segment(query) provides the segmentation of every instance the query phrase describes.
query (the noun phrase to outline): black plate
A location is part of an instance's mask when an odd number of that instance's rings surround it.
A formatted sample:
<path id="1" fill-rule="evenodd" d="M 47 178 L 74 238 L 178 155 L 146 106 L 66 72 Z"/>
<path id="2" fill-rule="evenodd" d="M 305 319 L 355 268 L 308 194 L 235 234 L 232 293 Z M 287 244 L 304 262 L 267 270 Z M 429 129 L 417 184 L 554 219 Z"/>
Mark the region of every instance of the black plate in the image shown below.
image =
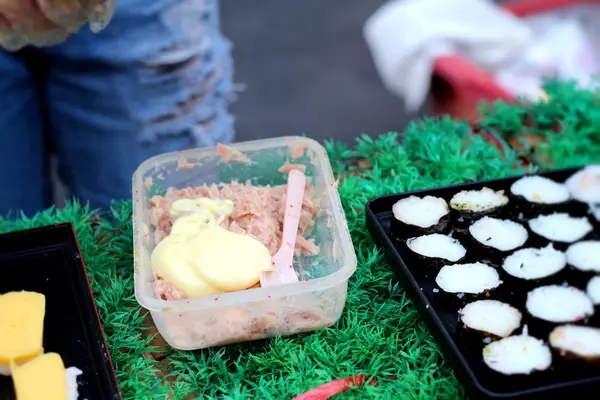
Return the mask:
<path id="1" fill-rule="evenodd" d="M 76 367 L 84 372 L 78 378 L 79 399 L 97 400 L 121 399 L 117 381 L 105 341 L 98 315 L 73 229 L 72 224 L 61 224 L 42 228 L 0 235 L 0 294 L 8 292 L 25 290 L 38 292 L 46 295 L 46 311 L 44 325 L 44 351 L 60 354 L 66 367 Z M 0 400 L 13 400 L 15 396 L 11 377 L 0 376 Z"/>
<path id="2" fill-rule="evenodd" d="M 422 196 L 429 195 L 444 198 L 448 203 L 452 196 L 462 190 L 478 190 L 485 186 L 495 190 L 505 190 L 508 194 L 511 184 L 521 177 L 510 178 L 379 197 L 369 201 L 366 206 L 366 225 L 377 244 L 384 248 L 389 263 L 398 279 L 410 295 L 413 303 L 438 341 L 445 357 L 452 366 L 471 398 L 484 398 L 488 399 L 507 398 L 515 399 L 546 398 L 550 395 L 565 395 L 580 399 L 597 398 L 600 391 L 600 368 L 567 361 L 553 353 L 553 366 L 547 371 L 533 373 L 527 376 L 505 376 L 490 369 L 483 363 L 481 351 L 485 345 L 481 337 L 466 342 L 458 312 L 459 304 L 453 304 L 435 283 L 437 269 L 424 273 L 422 260 L 417 259 L 401 239 L 390 236 L 391 210 L 394 203 L 403 198 L 413 195 Z M 501 300 L 518 308 L 523 314 L 523 324 L 527 324 L 530 334 L 546 341 L 550 332 L 549 325 L 534 320 L 524 309 L 526 291 L 546 283 L 529 285 L 516 283 L 514 277 L 511 283 L 502 269 L 498 268 L 501 278 L 505 282 L 498 290 L 490 292 L 491 298 Z M 589 275 L 583 276 L 581 272 L 567 269 L 561 280 L 566 280 L 572 285 L 584 289 Z M 579 169 L 570 169 L 539 174 L 562 183 Z M 567 210 L 573 215 L 582 216 L 587 214 L 587 207 L 571 201 Z M 467 262 L 476 262 L 480 255 L 466 241 L 460 240 L 467 249 Z M 512 219 L 527 226 L 526 221 L 518 219 L 519 209 L 513 208 L 505 218 Z M 591 326 L 600 326 L 598 316 L 587 322 Z M 534 245 L 531 238 L 523 247 Z M 596 313 L 600 315 L 600 309 L 596 306 Z M 596 227 L 595 235 L 599 234 Z M 520 333 L 521 328 L 514 333 Z"/>

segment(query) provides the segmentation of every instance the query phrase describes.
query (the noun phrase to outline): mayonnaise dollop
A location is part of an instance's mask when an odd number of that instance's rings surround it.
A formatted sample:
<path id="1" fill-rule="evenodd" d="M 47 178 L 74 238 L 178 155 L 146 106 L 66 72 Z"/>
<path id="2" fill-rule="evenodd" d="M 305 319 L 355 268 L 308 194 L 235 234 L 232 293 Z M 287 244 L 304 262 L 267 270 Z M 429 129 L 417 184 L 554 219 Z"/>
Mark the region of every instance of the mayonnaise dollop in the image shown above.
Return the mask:
<path id="1" fill-rule="evenodd" d="M 227 216 L 231 215 L 234 205 L 232 201 L 203 198 L 197 199 L 181 199 L 174 202 L 170 211 L 171 215 L 176 218 L 169 235 L 160 242 L 153 251 L 151 258 L 156 274 L 166 280 L 172 286 L 190 298 L 207 296 L 218 293 L 245 290 L 257 284 L 260 279 L 260 272 L 272 270 L 271 257 L 265 245 L 250 236 L 231 232 L 219 226 Z"/>

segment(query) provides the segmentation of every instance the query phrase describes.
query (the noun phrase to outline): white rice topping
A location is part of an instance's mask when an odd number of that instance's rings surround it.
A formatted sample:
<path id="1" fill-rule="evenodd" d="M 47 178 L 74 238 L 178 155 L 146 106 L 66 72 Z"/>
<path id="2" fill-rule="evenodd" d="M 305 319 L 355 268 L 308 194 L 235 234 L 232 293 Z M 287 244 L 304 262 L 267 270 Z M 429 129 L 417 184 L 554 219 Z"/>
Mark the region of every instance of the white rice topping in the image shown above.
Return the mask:
<path id="1" fill-rule="evenodd" d="M 592 231 L 593 228 L 587 218 L 583 217 L 579 218 L 573 217 L 566 213 L 556 213 L 548 215 L 543 215 L 529 221 L 529 226 L 532 231 L 541 236 L 552 241 L 557 241 L 561 242 L 572 243 L 582 238 Z"/>
<path id="2" fill-rule="evenodd" d="M 84 374 L 81 370 L 75 367 L 70 367 L 65 370 L 65 374 L 67 397 L 68 400 L 77 400 L 79 396 L 78 389 L 77 376 Z"/>
<path id="3" fill-rule="evenodd" d="M 570 177 L 565 183 L 574 199 L 586 203 L 600 203 L 600 165 L 590 165 L 579 171 Z"/>
<path id="4" fill-rule="evenodd" d="M 566 252 L 567 259 L 569 264 L 578 269 L 584 271 L 589 271 L 600 272 L 600 241 L 582 241 L 569 246 Z"/>
<path id="5" fill-rule="evenodd" d="M 416 196 L 411 196 L 395 203 L 392 208 L 394 218 L 406 224 L 426 228 L 433 226 L 439 223 L 440 219 L 449 213 L 449 207 L 444 199 L 426 195 L 423 199 Z"/>
<path id="6" fill-rule="evenodd" d="M 544 248 L 539 249 L 533 248 L 527 248 L 518 250 L 506 258 L 502 266 L 505 271 L 509 274 L 520 279 L 531 280 L 544 278 L 552 275 L 564 269 L 567 263 L 567 256 L 562 252 L 556 249 L 550 244 Z"/>
<path id="7" fill-rule="evenodd" d="M 588 295 L 591 299 L 594 304 L 596 305 L 600 305 L 600 276 L 596 276 L 592 278 L 591 278 L 587 285 L 586 290 Z"/>
<path id="8" fill-rule="evenodd" d="M 469 231 L 474 238 L 479 242 L 485 245 L 503 251 L 507 251 L 512 250 L 521 246 L 527 241 L 528 235 L 526 230 L 521 224 L 508 220 L 504 220 L 488 217 L 483 217 L 474 223 L 469 227 Z"/>
<path id="9" fill-rule="evenodd" d="M 548 204 L 556 204 L 565 202 L 570 199 L 570 194 L 568 188 L 564 185 L 547 178 L 539 176 L 527 176 L 518 180 L 511 185 L 511 192 L 515 195 L 522 196 L 528 201 L 533 203 Z"/>
<path id="10" fill-rule="evenodd" d="M 519 327 L 521 323 L 522 315 L 517 309 L 505 303 L 495 300 L 481 300 L 467 304 L 460 312 L 460 317 L 462 321 L 468 328 L 492 334 L 501 337 L 507 337 Z"/>
<path id="11" fill-rule="evenodd" d="M 504 196 L 504 191 L 499 191 L 497 192 L 491 189 L 485 187 L 479 190 L 462 191 L 454 195 L 450 201 L 450 207 L 457 210 L 460 210 L 476 212 L 481 212 L 502 206 L 508 203 L 508 197 Z"/>
<path id="12" fill-rule="evenodd" d="M 407 239 L 407 245 L 411 251 L 426 257 L 445 259 L 452 262 L 458 261 L 464 257 L 466 253 L 466 249 L 462 246 L 458 240 L 446 235 L 438 234 L 431 234 L 413 238 Z"/>
<path id="13" fill-rule="evenodd" d="M 499 274 L 494 268 L 480 262 L 469 264 L 460 264 L 448 265 L 441 268 L 436 278 L 436 282 L 439 287 L 446 292 L 451 293 L 458 293 L 479 294 L 497 287 L 502 283 L 499 278 Z"/>
<path id="14" fill-rule="evenodd" d="M 489 368 L 505 375 L 522 374 L 528 375 L 535 371 L 543 371 L 550 367 L 552 360 L 552 355 L 548 346 L 541 340 L 525 334 L 520 335 L 510 336 L 499 341 L 493 342 L 484 347 L 483 352 L 483 359 L 485 363 Z"/>
<path id="15" fill-rule="evenodd" d="M 565 323 L 579 321 L 594 314 L 594 306 L 591 300 L 586 293 L 574 287 L 569 287 L 554 285 L 535 288 L 527 294 L 526 308 L 531 315 L 537 318 L 547 321 L 557 323 Z"/>
<path id="16" fill-rule="evenodd" d="M 562 355 L 569 353 L 584 358 L 600 358 L 600 329 L 592 327 L 568 325 L 563 325 L 554 329 L 549 336 L 550 345 Z"/>
<path id="17" fill-rule="evenodd" d="M 596 204 L 588 204 L 588 211 L 591 216 L 597 221 L 600 222 L 600 205 Z"/>

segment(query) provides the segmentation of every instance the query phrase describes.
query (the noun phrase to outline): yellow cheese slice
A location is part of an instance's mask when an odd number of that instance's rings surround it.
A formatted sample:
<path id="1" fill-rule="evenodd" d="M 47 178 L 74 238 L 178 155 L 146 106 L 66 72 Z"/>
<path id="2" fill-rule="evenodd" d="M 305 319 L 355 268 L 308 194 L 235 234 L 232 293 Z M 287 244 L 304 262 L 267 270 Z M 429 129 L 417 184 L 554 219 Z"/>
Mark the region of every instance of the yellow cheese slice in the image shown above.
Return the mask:
<path id="1" fill-rule="evenodd" d="M 47 353 L 28 362 L 20 366 L 11 363 L 11 371 L 17 400 L 67 400 L 67 393 L 65 371 L 64 364 L 59 354 L 53 353 Z"/>
<path id="2" fill-rule="evenodd" d="M 0 296 L 0 364 L 9 364 L 11 359 L 18 363 L 34 358 L 41 353 L 43 342 L 43 328 L 45 313 L 45 296 L 39 293 L 22 291 L 23 292 L 10 292 Z"/>

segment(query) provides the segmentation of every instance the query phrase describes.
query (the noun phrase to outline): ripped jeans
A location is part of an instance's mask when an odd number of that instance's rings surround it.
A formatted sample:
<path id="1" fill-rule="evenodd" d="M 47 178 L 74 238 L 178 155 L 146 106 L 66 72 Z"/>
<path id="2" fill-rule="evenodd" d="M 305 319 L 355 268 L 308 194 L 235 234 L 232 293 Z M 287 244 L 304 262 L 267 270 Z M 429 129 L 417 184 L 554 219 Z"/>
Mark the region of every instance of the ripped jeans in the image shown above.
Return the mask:
<path id="1" fill-rule="evenodd" d="M 16 53 L 0 52 L 0 217 L 11 211 L 23 210 L 28 216 L 51 205 L 52 197 L 48 154 L 56 154 L 59 174 L 72 195 L 96 208 L 107 209 L 111 201 L 131 198 L 131 176 L 140 163 L 153 155 L 183 149 L 231 142 L 234 136 L 233 121 L 227 110 L 232 97 L 232 65 L 230 44 L 219 32 L 218 0 L 120 0 L 113 21 L 102 33 L 95 35 L 86 28 L 63 44 L 45 49 L 28 48 Z"/>

